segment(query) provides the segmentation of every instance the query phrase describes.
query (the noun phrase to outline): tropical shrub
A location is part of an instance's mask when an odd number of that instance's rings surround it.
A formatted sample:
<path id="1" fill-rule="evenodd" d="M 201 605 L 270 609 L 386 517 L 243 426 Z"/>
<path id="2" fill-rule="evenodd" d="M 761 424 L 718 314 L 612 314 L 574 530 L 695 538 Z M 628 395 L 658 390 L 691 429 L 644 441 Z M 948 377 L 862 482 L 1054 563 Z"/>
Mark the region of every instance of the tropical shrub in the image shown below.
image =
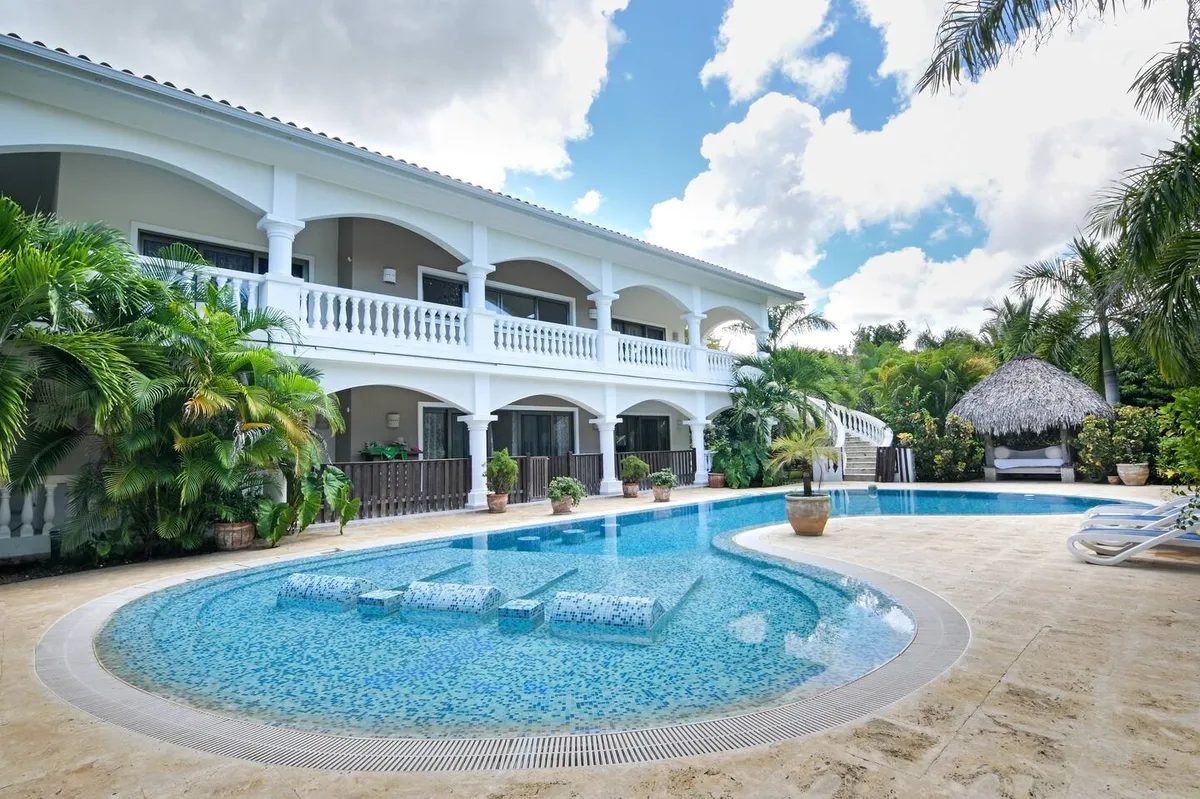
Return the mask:
<path id="1" fill-rule="evenodd" d="M 1129 406 L 1121 406 L 1116 409 L 1116 418 L 1113 424 L 1112 445 L 1114 459 L 1119 463 L 1153 463 L 1158 448 L 1159 430 L 1158 416 L 1155 409 Z"/>
<path id="2" fill-rule="evenodd" d="M 549 483 L 547 490 L 547 497 L 553 502 L 558 502 L 566 498 L 570 498 L 572 506 L 576 506 L 580 504 L 586 495 L 586 488 L 577 478 L 561 476 L 552 479 Z"/>
<path id="3" fill-rule="evenodd" d="M 984 453 L 983 445 L 972 424 L 954 415 L 948 416 L 940 429 L 936 420 L 926 411 L 921 414 L 922 428 L 921 433 L 915 436 L 912 445 L 916 470 L 920 479 L 938 482 L 959 482 L 978 477 L 982 472 Z"/>
<path id="4" fill-rule="evenodd" d="M 837 450 L 831 447 L 828 432 L 822 428 L 810 428 L 805 430 L 797 430 L 774 439 L 771 446 L 772 457 L 769 465 L 779 471 L 794 468 L 800 469 L 803 482 L 803 491 L 805 496 L 813 496 L 812 483 L 815 465 L 820 459 L 837 457 Z"/>
<path id="5" fill-rule="evenodd" d="M 519 469 L 516 460 L 510 456 L 508 450 L 504 448 L 494 453 L 492 458 L 487 464 L 485 471 L 486 479 L 489 491 L 493 494 L 500 495 L 510 494 L 517 482 Z"/>
<path id="6" fill-rule="evenodd" d="M 302 533 L 315 521 L 323 505 L 328 507 L 332 516 L 339 524 L 339 535 L 343 535 L 346 524 L 356 516 L 361 506 L 361 498 L 351 498 L 352 483 L 342 470 L 331 464 L 313 469 L 300 480 L 295 490 L 288 493 L 294 498 L 290 503 L 274 502 L 264 496 L 258 501 L 256 525 L 259 536 L 267 540 L 272 547 L 285 535 Z"/>
<path id="7" fill-rule="evenodd" d="M 714 458 L 713 470 L 724 474 L 727 486 L 734 489 L 747 488 L 762 480 L 764 476 L 764 465 L 768 454 L 765 446 L 755 440 L 738 439 L 719 443 Z"/>
<path id="8" fill-rule="evenodd" d="M 1112 425 L 1110 420 L 1089 414 L 1085 419 L 1081 430 L 1075 440 L 1077 467 L 1082 474 L 1091 480 L 1102 480 L 1115 473 L 1115 462 L 1112 435 Z"/>
<path id="9" fill-rule="evenodd" d="M 669 468 L 665 468 L 648 475 L 653 486 L 661 488 L 676 488 L 679 484 L 678 478 Z"/>
<path id="10" fill-rule="evenodd" d="M 622 459 L 620 466 L 621 480 L 626 483 L 638 483 L 650 475 L 651 469 L 649 464 L 635 455 L 628 455 Z"/>
<path id="11" fill-rule="evenodd" d="M 1160 410 L 1159 415 L 1160 433 L 1157 470 L 1162 477 L 1170 482 L 1200 485 L 1200 387 L 1176 392 L 1174 401 Z"/>

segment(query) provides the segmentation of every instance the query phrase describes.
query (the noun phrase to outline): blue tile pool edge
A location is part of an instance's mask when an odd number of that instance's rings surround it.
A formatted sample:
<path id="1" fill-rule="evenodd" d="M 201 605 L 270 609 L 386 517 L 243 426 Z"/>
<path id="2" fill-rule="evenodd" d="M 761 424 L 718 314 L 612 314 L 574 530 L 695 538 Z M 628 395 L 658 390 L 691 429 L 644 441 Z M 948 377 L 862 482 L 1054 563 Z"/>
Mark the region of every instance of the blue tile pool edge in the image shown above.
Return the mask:
<path id="1" fill-rule="evenodd" d="M 912 582 L 858 565 L 817 556 L 776 555 L 732 542 L 732 538 L 775 527 L 768 525 L 721 534 L 730 548 L 743 551 L 745 556 L 807 573 L 810 568 L 866 584 L 901 606 L 917 624 L 909 644 L 892 659 L 856 679 L 801 700 L 771 708 L 710 719 L 617 732 L 559 735 L 445 739 L 427 738 L 374 738 L 306 733 L 200 710 L 132 686 L 105 669 L 93 647 L 96 635 L 118 609 L 140 597 L 176 585 L 248 569 L 287 568 L 312 556 L 285 556 L 274 564 L 222 566 L 136 585 L 92 601 L 65 615 L 44 634 L 35 651 L 35 671 L 45 686 L 61 698 L 96 717 L 157 739 L 250 761 L 332 769 L 367 770 L 459 770 L 562 767 L 642 762 L 756 746 L 809 734 L 861 718 L 900 699 L 936 678 L 960 658 L 970 641 L 970 625 L 948 601 Z M 397 544 L 361 547 L 368 550 Z M 430 544 L 429 540 L 402 545 Z"/>

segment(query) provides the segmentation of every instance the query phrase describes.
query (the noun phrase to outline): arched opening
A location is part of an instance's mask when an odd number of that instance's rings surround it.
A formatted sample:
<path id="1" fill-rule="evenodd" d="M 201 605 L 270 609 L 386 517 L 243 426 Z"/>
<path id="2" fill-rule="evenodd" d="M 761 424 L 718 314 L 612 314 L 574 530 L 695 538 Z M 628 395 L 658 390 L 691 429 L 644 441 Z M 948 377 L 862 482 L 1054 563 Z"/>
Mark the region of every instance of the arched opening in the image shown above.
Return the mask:
<path id="1" fill-rule="evenodd" d="M 464 261 L 449 250 L 418 232 L 390 221 L 366 217 L 348 216 L 339 218 L 310 221 L 309 225 L 333 225 L 335 235 L 329 261 L 335 266 L 329 279 L 321 282 L 347 289 L 413 300 L 421 300 L 449 305 L 465 306 L 465 278 L 456 270 Z"/>
<path id="2" fill-rule="evenodd" d="M 617 455 L 632 452 L 665 452 L 675 450 L 683 451 L 691 448 L 691 435 L 686 423 L 692 416 L 687 410 L 671 402 L 657 399 L 643 401 L 633 404 L 618 414 L 619 421 L 614 432 Z"/>
<path id="3" fill-rule="evenodd" d="M 752 326 L 756 324 L 755 319 L 744 310 L 733 306 L 725 305 L 711 308 L 704 311 L 705 318 L 702 324 L 702 331 L 706 338 L 713 337 L 721 338 L 730 334 L 729 328 L 736 323 Z"/>
<path id="4" fill-rule="evenodd" d="M 595 426 L 590 423 L 595 413 L 578 402 L 567 397 L 547 394 L 525 396 L 496 406 L 491 413 L 498 418 L 491 425 L 489 431 L 492 450 L 506 449 L 514 456 L 558 457 L 599 452 L 599 435 Z"/>
<path id="5" fill-rule="evenodd" d="M 657 287 L 646 285 L 636 285 L 621 289 L 612 306 L 613 327 L 616 332 L 628 335 L 676 343 L 688 343 L 687 325 L 681 318 L 689 309 L 674 295 Z"/>
<path id="6" fill-rule="evenodd" d="M 416 389 L 389 385 L 360 385 L 338 391 L 337 396 L 345 421 L 345 431 L 334 438 L 328 451 L 333 462 L 342 463 L 359 461 L 467 458 L 469 454 L 466 426 L 460 419 L 468 412 L 444 397 Z"/>
<path id="7" fill-rule="evenodd" d="M 487 277 L 487 295 L 485 303 L 488 310 L 504 315 L 546 322 L 595 329 L 596 323 L 589 311 L 593 306 L 587 296 L 596 290 L 565 267 L 541 260 L 521 259 L 503 261 L 495 264 L 495 271 Z"/>

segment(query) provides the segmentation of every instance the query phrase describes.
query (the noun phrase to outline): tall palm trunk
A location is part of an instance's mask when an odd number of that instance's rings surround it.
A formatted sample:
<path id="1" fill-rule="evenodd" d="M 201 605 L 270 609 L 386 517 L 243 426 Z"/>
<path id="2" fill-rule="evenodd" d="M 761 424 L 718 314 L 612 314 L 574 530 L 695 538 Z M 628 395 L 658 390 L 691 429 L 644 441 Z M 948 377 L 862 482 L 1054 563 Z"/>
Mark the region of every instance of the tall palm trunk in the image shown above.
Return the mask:
<path id="1" fill-rule="evenodd" d="M 1101 376 L 1105 399 L 1111 407 L 1120 404 L 1120 392 L 1107 317 L 1104 310 L 1100 310 L 1098 317 L 1100 361 Z"/>
<path id="2" fill-rule="evenodd" d="M 813 496 L 812 483 L 814 468 L 811 463 L 805 461 L 803 464 L 803 490 L 804 496 L 809 497 Z"/>
<path id="3" fill-rule="evenodd" d="M 1200 0 L 1188 0 L 1188 28 L 1190 41 L 1194 43 L 1200 43 Z"/>

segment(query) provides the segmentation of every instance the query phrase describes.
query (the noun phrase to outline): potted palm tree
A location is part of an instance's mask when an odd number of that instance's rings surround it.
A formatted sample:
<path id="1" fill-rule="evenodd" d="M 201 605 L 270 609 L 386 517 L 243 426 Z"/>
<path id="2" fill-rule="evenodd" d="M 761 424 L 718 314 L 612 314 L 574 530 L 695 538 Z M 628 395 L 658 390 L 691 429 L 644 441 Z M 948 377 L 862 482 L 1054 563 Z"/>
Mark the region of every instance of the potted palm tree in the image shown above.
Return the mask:
<path id="1" fill-rule="evenodd" d="M 256 534 L 256 522 L 261 491 L 256 487 L 247 486 L 237 490 L 222 492 L 213 505 L 219 521 L 214 524 L 214 534 L 218 551 L 235 551 L 249 548 Z"/>
<path id="2" fill-rule="evenodd" d="M 814 494 L 812 486 L 814 467 L 819 459 L 836 457 L 836 450 L 830 446 L 828 433 L 823 428 L 810 428 L 796 431 L 773 439 L 771 465 L 779 469 L 797 469 L 802 473 L 803 492 L 789 492 L 786 496 L 786 509 L 788 521 L 797 535 L 822 536 L 831 509 L 829 494 Z"/>
<path id="3" fill-rule="evenodd" d="M 488 509 L 491 513 L 505 513 L 510 494 L 515 485 L 518 478 L 519 468 L 517 462 L 509 455 L 507 447 L 496 452 L 485 468 L 485 472 L 489 493 L 487 497 Z"/>
<path id="4" fill-rule="evenodd" d="M 586 494 L 586 487 L 578 480 L 572 477 L 562 476 L 550 480 L 547 490 L 547 495 L 551 502 L 554 515 L 569 514 L 583 499 Z"/>
<path id="5" fill-rule="evenodd" d="M 639 496 L 640 482 L 650 476 L 650 467 L 648 463 L 634 455 L 629 455 L 621 460 L 621 473 L 623 496 L 627 498 L 635 498 Z"/>
<path id="6" fill-rule="evenodd" d="M 676 476 L 669 468 L 665 468 L 650 475 L 650 479 L 653 489 L 655 502 L 666 502 L 670 500 L 671 490 L 679 484 Z"/>

